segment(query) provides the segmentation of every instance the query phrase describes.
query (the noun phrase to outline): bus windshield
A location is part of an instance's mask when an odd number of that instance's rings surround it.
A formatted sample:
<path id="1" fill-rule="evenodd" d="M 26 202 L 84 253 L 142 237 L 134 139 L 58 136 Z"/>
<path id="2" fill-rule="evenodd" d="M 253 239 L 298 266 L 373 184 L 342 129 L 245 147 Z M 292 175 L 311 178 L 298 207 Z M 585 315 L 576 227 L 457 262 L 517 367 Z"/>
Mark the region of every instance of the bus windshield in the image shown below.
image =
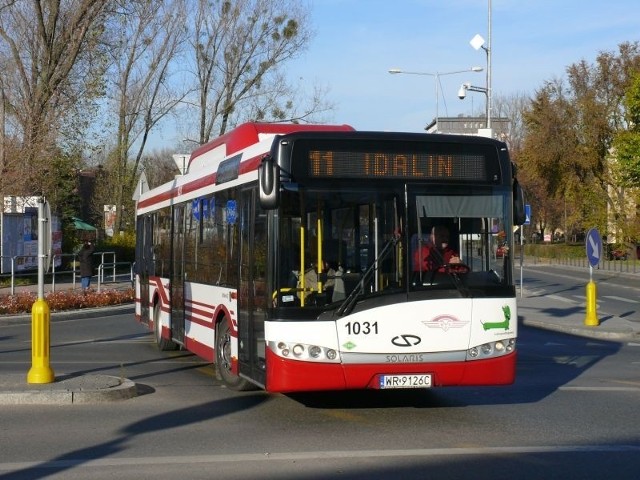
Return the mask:
<path id="1" fill-rule="evenodd" d="M 348 189 L 284 187 L 280 204 L 275 260 L 275 285 L 274 304 L 279 307 L 320 307 L 344 311 L 357 301 L 402 293 L 428 295 L 434 298 L 452 296 L 496 296 L 512 293 L 511 256 L 512 234 L 506 220 L 511 213 L 510 194 L 507 188 L 497 186 L 473 187 L 430 185 L 416 185 L 390 181 L 384 187 L 378 181 L 369 188 L 363 185 Z"/>

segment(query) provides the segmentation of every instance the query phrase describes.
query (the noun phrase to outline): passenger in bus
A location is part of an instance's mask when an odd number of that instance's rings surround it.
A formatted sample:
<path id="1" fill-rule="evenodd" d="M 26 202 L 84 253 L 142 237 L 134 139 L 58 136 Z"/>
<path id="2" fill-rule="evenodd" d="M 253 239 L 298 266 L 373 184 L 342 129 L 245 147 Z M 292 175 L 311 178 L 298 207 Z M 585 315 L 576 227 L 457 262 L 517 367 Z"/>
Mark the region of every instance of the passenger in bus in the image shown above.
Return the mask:
<path id="1" fill-rule="evenodd" d="M 335 284 L 336 271 L 331 267 L 327 261 L 323 260 L 322 276 L 321 276 L 313 265 L 304 272 L 304 291 L 302 288 L 302 284 L 301 279 L 299 279 L 298 288 L 299 291 L 298 296 L 301 298 L 306 297 L 314 293 L 319 293 L 318 284 L 323 276 L 325 280 L 322 284 L 323 292 L 327 292 L 327 296 L 330 302 Z"/>
<path id="2" fill-rule="evenodd" d="M 459 253 L 449 245 L 449 231 L 447 227 L 442 225 L 437 225 L 432 228 L 429 242 L 421 244 L 414 252 L 413 257 L 413 271 L 417 272 L 422 271 L 444 271 L 443 266 L 449 264 L 454 264 L 461 263 Z"/>

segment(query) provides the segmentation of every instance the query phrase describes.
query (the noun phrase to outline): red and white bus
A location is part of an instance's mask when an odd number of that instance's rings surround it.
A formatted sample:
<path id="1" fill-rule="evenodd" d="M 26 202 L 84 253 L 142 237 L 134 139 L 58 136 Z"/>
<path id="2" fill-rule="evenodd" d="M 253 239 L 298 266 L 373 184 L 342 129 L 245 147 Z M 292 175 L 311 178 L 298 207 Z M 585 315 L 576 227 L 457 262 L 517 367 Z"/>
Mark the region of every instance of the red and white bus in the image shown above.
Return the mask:
<path id="1" fill-rule="evenodd" d="M 511 384 L 515 380 L 517 315 L 513 268 L 513 226 L 524 221 L 523 198 L 505 144 L 489 138 L 411 133 L 359 132 L 346 125 L 295 125 L 247 123 L 192 152 L 187 173 L 140 196 L 137 207 L 136 318 L 152 330 L 160 350 L 183 348 L 213 363 L 226 386 L 238 390 L 259 387 L 271 392 Z M 446 226 L 450 244 L 458 253 L 461 263 L 441 265 L 432 271 L 420 271 L 414 260 L 433 226 Z"/>

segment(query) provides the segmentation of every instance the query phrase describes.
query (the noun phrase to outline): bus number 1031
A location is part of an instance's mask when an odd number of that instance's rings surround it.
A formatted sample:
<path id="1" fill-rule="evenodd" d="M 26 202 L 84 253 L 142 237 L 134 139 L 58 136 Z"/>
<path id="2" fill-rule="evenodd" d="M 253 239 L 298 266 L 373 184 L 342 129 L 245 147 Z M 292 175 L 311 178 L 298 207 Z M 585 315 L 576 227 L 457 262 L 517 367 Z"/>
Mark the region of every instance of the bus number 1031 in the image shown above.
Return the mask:
<path id="1" fill-rule="evenodd" d="M 378 326 L 377 322 L 369 323 L 371 322 L 347 322 L 345 326 L 349 335 L 361 335 L 378 334 Z"/>

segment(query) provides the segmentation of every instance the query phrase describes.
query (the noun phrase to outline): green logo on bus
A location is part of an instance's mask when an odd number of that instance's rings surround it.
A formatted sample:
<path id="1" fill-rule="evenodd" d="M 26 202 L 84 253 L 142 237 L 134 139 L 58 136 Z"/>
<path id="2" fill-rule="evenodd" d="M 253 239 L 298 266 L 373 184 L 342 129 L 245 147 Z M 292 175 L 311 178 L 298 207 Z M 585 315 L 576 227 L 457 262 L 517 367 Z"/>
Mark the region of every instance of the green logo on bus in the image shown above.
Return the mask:
<path id="1" fill-rule="evenodd" d="M 504 321 L 500 322 L 491 322 L 483 323 L 483 327 L 485 331 L 492 329 L 501 329 L 508 330 L 510 323 L 511 315 L 510 306 L 506 305 L 502 307 L 504 317 Z"/>

